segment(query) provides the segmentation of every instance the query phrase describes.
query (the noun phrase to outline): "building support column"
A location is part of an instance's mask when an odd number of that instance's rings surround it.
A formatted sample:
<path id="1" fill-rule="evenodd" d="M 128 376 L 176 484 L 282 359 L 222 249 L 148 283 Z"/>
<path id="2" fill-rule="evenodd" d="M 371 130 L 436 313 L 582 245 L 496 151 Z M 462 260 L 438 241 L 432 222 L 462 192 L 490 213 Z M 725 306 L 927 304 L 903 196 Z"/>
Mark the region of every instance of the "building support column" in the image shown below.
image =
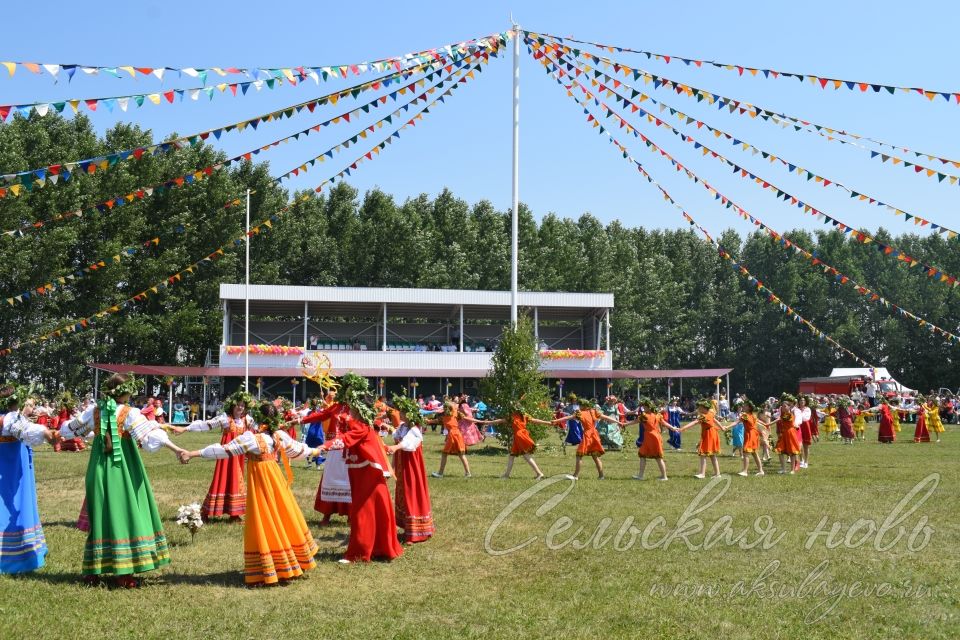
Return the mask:
<path id="1" fill-rule="evenodd" d="M 386 303 L 383 303 L 382 308 L 382 320 L 383 324 L 382 343 L 382 351 L 387 351 L 387 307 Z"/>
<path id="2" fill-rule="evenodd" d="M 464 309 L 463 305 L 460 305 L 459 310 L 459 352 L 464 353 L 464 332 L 465 328 L 464 323 Z"/>

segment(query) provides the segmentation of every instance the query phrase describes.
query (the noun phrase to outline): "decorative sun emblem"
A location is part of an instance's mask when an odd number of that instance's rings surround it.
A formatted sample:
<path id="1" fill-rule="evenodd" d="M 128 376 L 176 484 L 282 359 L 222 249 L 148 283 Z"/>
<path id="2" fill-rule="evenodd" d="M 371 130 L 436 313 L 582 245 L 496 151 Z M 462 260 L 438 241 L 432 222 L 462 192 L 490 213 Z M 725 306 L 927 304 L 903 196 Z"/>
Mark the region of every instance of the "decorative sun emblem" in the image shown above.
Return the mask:
<path id="1" fill-rule="evenodd" d="M 324 389 L 335 391 L 339 388 L 339 384 L 335 380 L 332 375 L 332 364 L 328 356 L 324 354 L 310 354 L 304 356 L 301 360 L 301 369 L 304 377 L 315 382 Z"/>

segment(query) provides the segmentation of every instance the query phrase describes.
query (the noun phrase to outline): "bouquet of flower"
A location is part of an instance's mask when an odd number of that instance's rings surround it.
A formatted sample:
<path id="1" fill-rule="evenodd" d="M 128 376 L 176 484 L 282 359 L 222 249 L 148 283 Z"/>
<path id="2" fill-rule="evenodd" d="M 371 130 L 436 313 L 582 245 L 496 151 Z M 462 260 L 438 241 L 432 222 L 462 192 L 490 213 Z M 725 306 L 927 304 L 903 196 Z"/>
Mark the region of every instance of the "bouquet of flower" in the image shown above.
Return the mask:
<path id="1" fill-rule="evenodd" d="M 193 503 L 189 505 L 181 505 L 178 510 L 177 515 L 177 524 L 188 528 L 191 534 L 191 543 L 196 533 L 204 525 L 201 515 L 201 508 L 199 503 Z"/>

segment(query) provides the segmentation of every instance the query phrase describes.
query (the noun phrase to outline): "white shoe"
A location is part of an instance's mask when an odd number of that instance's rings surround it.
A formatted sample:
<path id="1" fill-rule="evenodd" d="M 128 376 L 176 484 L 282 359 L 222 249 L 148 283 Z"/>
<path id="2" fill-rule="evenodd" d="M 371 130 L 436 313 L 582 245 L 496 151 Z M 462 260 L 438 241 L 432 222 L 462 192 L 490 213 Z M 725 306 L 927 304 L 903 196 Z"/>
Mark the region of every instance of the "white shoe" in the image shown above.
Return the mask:
<path id="1" fill-rule="evenodd" d="M 566 474 L 565 477 L 566 479 L 574 481 L 578 480 L 578 477 L 575 476 L 571 474 Z"/>
<path id="2" fill-rule="evenodd" d="M 778 470 L 777 473 L 779 475 L 783 475 L 787 473 L 785 470 Z"/>
<path id="3" fill-rule="evenodd" d="M 632 479 L 637 480 L 642 480 L 644 479 L 643 476 L 639 475 L 634 475 L 633 474 Z"/>
<path id="4" fill-rule="evenodd" d="M 338 560 L 339 565 L 340 564 L 351 564 L 351 561 L 345 558 L 342 558 Z"/>
<path id="5" fill-rule="evenodd" d="M 699 479 L 705 479 L 705 474 L 696 474 L 692 477 Z"/>
<path id="6" fill-rule="evenodd" d="M 753 475 L 756 477 L 761 477 L 766 475 L 765 472 L 761 471 L 759 472 L 757 472 Z"/>
<path id="7" fill-rule="evenodd" d="M 443 478 L 443 474 L 436 472 L 432 472 L 431 475 L 431 477 L 436 478 Z"/>
<path id="8" fill-rule="evenodd" d="M 472 474 L 470 473 L 465 473 L 464 476 L 466 478 L 472 478 Z"/>
<path id="9" fill-rule="evenodd" d="M 742 472 L 738 472 L 736 475 L 743 477 L 746 477 L 750 474 L 746 471 L 740 471 Z"/>
<path id="10" fill-rule="evenodd" d="M 660 481 L 666 481 L 670 478 L 666 477 L 658 477 L 657 480 Z"/>

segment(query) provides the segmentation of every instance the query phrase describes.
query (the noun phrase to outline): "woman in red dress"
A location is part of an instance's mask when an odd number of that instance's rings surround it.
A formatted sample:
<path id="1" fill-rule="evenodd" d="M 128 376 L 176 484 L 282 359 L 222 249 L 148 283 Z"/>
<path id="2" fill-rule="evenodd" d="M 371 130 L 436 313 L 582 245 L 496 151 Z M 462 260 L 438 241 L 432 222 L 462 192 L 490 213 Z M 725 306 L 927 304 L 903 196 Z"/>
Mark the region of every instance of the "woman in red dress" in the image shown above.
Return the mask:
<path id="1" fill-rule="evenodd" d="M 415 543 L 428 540 L 435 531 L 428 485 L 422 453 L 422 432 L 420 428 L 423 420 L 416 402 L 404 396 L 393 396 L 394 407 L 386 410 L 395 429 L 392 435 L 396 444 L 387 448 L 388 453 L 394 455 L 394 467 L 396 479 L 395 492 L 395 507 L 397 524 L 403 531 L 403 543 Z"/>
<path id="2" fill-rule="evenodd" d="M 321 477 L 315 499 L 314 509 L 323 515 L 321 526 L 329 525 L 332 515 L 348 516 L 350 509 L 350 489 L 348 481 L 340 482 L 340 475 L 345 468 L 342 451 L 334 451 L 326 457 L 324 472 Z M 335 395 L 331 390 L 324 401 L 324 408 L 311 413 L 300 420 L 301 424 L 324 423 L 324 441 L 328 442 L 338 438 L 348 407 L 337 401 Z M 327 486 L 325 491 L 324 482 L 327 477 Z M 348 474 L 343 474 L 343 478 L 348 478 Z M 328 499 L 323 498 L 325 492 Z"/>
<path id="3" fill-rule="evenodd" d="M 205 520 L 214 517 L 229 516 L 231 521 L 239 521 L 246 512 L 246 489 L 244 479 L 243 456 L 233 456 L 216 460 L 212 481 L 201 507 L 201 517 Z M 226 445 L 247 430 L 256 430 L 256 424 L 252 417 L 248 415 L 248 408 L 253 407 L 254 399 L 250 394 L 240 390 L 227 397 L 224 403 L 225 414 L 221 414 L 210 420 L 198 420 L 185 427 L 171 427 L 172 431 L 179 434 L 185 431 L 207 431 L 216 429 L 221 431 L 220 446 Z"/>
<path id="4" fill-rule="evenodd" d="M 398 539 L 395 514 L 386 481 L 390 474 L 383 444 L 372 425 L 373 411 L 363 403 L 368 387 L 367 379 L 348 372 L 342 379 L 337 393 L 338 401 L 348 409 L 342 417 L 343 428 L 335 439 L 322 445 L 325 450 L 338 449 L 343 451 L 349 475 L 351 495 L 350 512 L 350 539 L 342 563 L 380 559 L 390 561 L 404 552 Z"/>
<path id="5" fill-rule="evenodd" d="M 863 413 L 876 413 L 879 417 L 878 442 L 889 444 L 894 443 L 896 438 L 893 416 L 893 411 L 886 397 L 881 397 L 877 406 L 863 410 Z"/>
<path id="6" fill-rule="evenodd" d="M 930 443 L 930 436 L 926 421 L 925 400 L 923 396 L 918 395 L 915 400 L 917 405 L 917 417 L 915 430 L 914 441 L 918 443 L 923 442 Z"/>
<path id="7" fill-rule="evenodd" d="M 641 444 L 638 448 L 639 466 L 638 474 L 632 477 L 636 480 L 643 480 L 647 459 L 654 459 L 660 471 L 659 480 L 664 481 L 668 479 L 663 453 L 661 427 L 671 428 L 668 420 L 657 409 L 654 402 L 648 398 L 642 398 L 638 404 L 644 410 L 635 420 L 625 423 L 624 427 L 641 423 L 643 432 Z"/>

